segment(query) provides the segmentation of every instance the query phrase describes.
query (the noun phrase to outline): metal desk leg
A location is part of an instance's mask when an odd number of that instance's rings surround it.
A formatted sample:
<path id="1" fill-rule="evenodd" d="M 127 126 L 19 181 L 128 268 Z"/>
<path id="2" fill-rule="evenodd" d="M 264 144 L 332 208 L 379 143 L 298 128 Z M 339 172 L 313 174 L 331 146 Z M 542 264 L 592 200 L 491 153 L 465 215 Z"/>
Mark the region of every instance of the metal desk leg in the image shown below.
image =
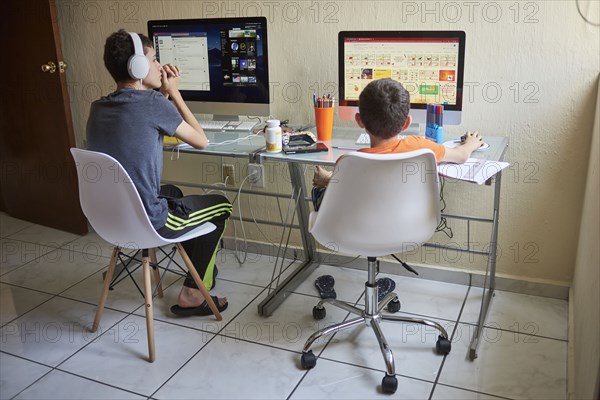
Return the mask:
<path id="1" fill-rule="evenodd" d="M 499 214 L 500 192 L 501 178 L 502 172 L 499 172 L 496 176 L 494 191 L 494 204 L 492 230 L 489 257 L 483 287 L 483 295 L 480 308 L 480 312 L 477 325 L 470 344 L 469 351 L 469 357 L 472 361 L 477 358 L 477 349 L 479 344 L 490 305 L 491 300 L 494 295 L 495 285 L 496 263 L 498 232 Z M 489 278 L 489 287 L 488 285 Z"/>
<path id="2" fill-rule="evenodd" d="M 301 164 L 293 162 L 288 163 L 292 186 L 293 194 L 295 199 L 299 225 L 301 229 L 301 237 L 304 250 L 304 262 L 298 267 L 258 305 L 258 311 L 261 316 L 270 316 L 273 312 L 307 277 L 319 265 L 313 261 L 315 256 L 315 242 L 308 230 L 309 208 L 305 199 L 306 196 L 304 182 L 304 177 L 302 171 Z"/>

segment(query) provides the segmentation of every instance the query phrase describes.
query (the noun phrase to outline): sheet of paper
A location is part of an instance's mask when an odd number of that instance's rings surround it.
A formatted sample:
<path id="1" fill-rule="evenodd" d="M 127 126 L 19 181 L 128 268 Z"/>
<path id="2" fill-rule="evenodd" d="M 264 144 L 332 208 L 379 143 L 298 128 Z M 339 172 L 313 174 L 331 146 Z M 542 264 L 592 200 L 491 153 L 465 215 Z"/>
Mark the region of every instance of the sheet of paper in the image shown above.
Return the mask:
<path id="1" fill-rule="evenodd" d="M 510 164 L 506 162 L 490 161 L 484 158 L 469 158 L 464 164 L 442 163 L 438 166 L 438 171 L 440 175 L 453 179 L 474 182 L 481 185 L 503 169 L 509 166 Z"/>

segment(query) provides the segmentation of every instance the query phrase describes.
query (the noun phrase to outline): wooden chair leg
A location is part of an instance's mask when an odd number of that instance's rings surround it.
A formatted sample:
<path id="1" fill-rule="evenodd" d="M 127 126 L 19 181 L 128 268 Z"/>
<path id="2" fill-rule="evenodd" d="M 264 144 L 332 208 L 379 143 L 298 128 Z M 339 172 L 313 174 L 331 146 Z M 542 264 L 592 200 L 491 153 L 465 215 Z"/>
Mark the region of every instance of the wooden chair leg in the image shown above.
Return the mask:
<path id="1" fill-rule="evenodd" d="M 120 249 L 116 246 L 113 250 L 109 264 L 107 273 L 105 277 L 102 291 L 101 295 L 96 312 L 95 318 L 90 332 L 96 332 L 99 326 L 105 305 L 107 299 L 110 286 L 115 270 L 117 257 Z"/>
<path id="2" fill-rule="evenodd" d="M 150 363 L 155 361 L 154 325 L 153 322 L 153 312 L 152 289 L 150 266 L 150 259 L 148 254 L 148 250 L 143 250 L 143 260 L 142 262 L 143 266 L 144 286 L 146 319 L 148 343 L 149 357 Z"/>
<path id="3" fill-rule="evenodd" d="M 208 290 L 206 288 L 189 257 L 184 249 L 180 243 L 177 243 L 176 246 L 188 270 L 205 299 L 206 299 L 207 303 L 218 321 L 222 321 L 222 317 Z"/>
<path id="4" fill-rule="evenodd" d="M 152 249 L 148 249 L 150 258 L 152 264 L 156 266 L 156 268 L 153 268 L 154 278 L 155 283 L 157 286 L 157 296 L 160 298 L 164 297 L 163 296 L 163 292 L 162 283 L 160 280 L 160 272 L 158 266 L 156 254 L 156 251 L 153 247 Z"/>

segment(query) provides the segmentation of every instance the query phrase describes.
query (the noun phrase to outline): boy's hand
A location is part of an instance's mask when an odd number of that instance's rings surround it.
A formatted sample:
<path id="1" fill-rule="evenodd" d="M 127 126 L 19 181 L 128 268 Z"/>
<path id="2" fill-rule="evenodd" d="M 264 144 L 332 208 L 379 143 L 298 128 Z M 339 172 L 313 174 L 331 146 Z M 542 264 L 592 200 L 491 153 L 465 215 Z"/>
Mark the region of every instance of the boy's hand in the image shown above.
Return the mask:
<path id="1" fill-rule="evenodd" d="M 179 83 L 180 79 L 181 71 L 179 67 L 171 64 L 167 64 L 162 66 L 162 82 L 160 90 L 161 93 L 166 96 L 178 91 L 179 91 Z"/>
<path id="2" fill-rule="evenodd" d="M 331 179 L 332 174 L 333 173 L 326 170 L 319 166 L 317 166 L 315 170 L 314 176 L 313 179 L 313 185 L 316 187 L 326 187 Z"/>
<path id="3" fill-rule="evenodd" d="M 479 134 L 478 131 L 476 131 L 472 133 L 468 131 L 465 134 L 465 138 L 463 146 L 465 146 L 472 152 L 478 149 L 484 143 L 482 138 Z"/>

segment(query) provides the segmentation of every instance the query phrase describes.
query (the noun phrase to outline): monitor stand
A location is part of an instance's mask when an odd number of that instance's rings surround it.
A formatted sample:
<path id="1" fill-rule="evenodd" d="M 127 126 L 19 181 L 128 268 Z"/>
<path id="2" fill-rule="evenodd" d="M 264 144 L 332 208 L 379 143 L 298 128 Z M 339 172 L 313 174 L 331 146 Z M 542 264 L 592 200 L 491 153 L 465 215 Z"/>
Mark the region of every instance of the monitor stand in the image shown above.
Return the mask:
<path id="1" fill-rule="evenodd" d="M 212 120 L 217 121 L 238 121 L 240 120 L 239 115 L 223 115 L 213 114 L 213 116 Z"/>

